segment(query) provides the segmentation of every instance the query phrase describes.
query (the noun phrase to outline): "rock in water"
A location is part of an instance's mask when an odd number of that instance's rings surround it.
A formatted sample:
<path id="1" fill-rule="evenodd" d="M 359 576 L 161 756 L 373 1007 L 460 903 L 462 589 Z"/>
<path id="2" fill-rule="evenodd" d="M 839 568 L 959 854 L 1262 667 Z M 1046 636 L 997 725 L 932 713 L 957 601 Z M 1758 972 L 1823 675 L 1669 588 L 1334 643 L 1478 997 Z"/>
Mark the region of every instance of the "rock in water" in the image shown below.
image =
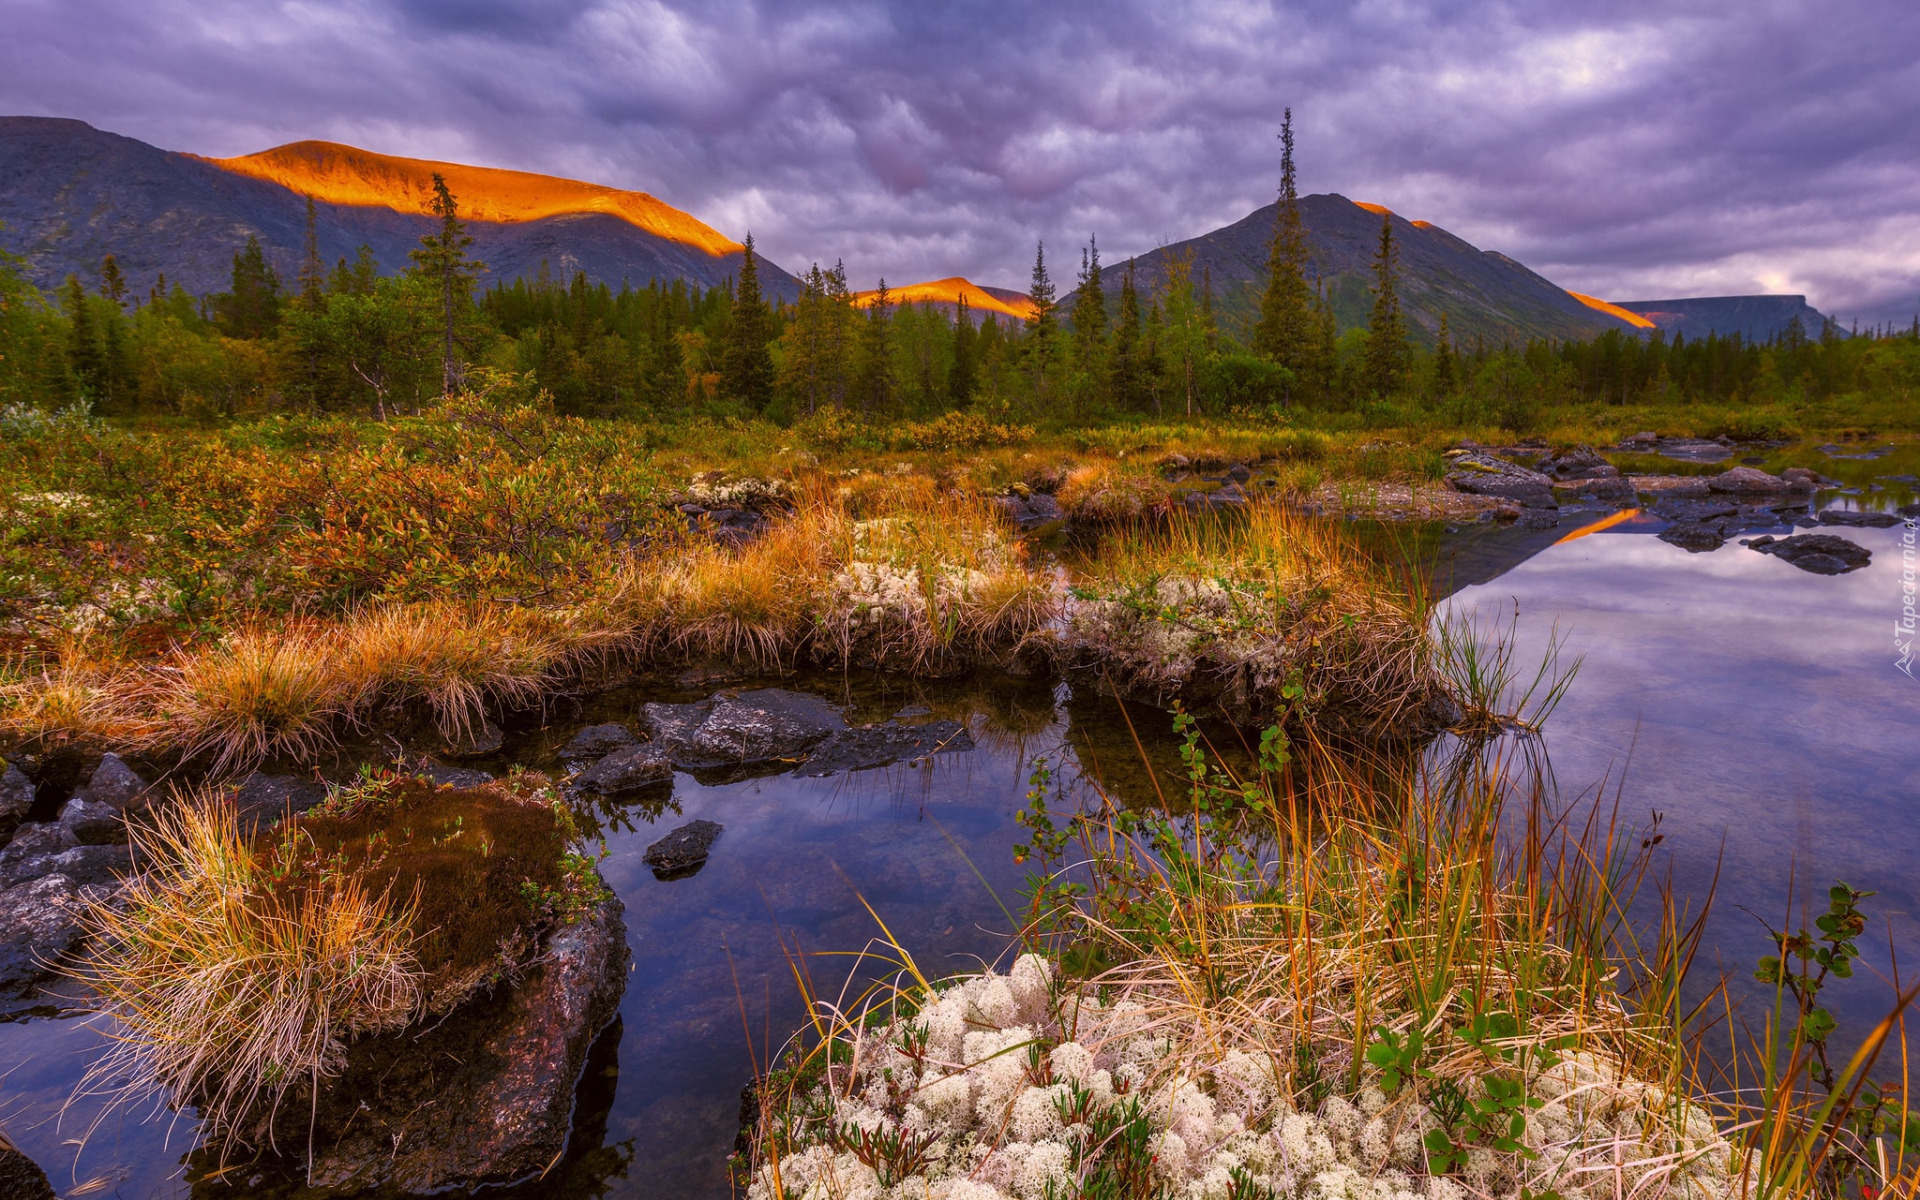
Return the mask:
<path id="1" fill-rule="evenodd" d="M 1789 484 L 1783 479 L 1752 467 L 1739 466 L 1709 478 L 1707 482 L 1710 490 L 1716 493 L 1757 494 L 1781 492 L 1787 490 Z"/>
<path id="2" fill-rule="evenodd" d="M 504 743 L 505 732 L 491 719 L 483 719 L 479 726 L 470 726 L 446 742 L 443 752 L 446 756 L 459 759 L 482 758 L 498 752 Z"/>
<path id="3" fill-rule="evenodd" d="M 24 773 L 11 762 L 6 762 L 0 774 L 0 847 L 5 847 L 30 813 L 35 796 L 34 786 Z"/>
<path id="4" fill-rule="evenodd" d="M 56 1200 L 56 1194 L 51 1187 L 44 1171 L 23 1153 L 13 1146 L 4 1134 L 0 1134 L 0 1196 L 8 1200 Z"/>
<path id="5" fill-rule="evenodd" d="M 967 729 L 957 721 L 942 720 L 913 725 L 888 724 L 836 732 L 817 747 L 795 774 L 804 777 L 818 777 L 840 772 L 882 767 L 899 761 L 917 759 L 940 753 L 972 750 L 974 743 Z"/>
<path id="6" fill-rule="evenodd" d="M 837 709 L 820 696 L 777 689 L 761 689 L 737 693 L 721 693 L 698 704 L 682 705 L 648 703 L 642 712 L 653 740 L 679 768 L 691 771 L 752 767 L 799 761 L 815 745 L 847 725 Z"/>
<path id="7" fill-rule="evenodd" d="M 1662 540 L 1680 547 L 1691 553 L 1711 552 L 1724 544 L 1725 536 L 1721 528 L 1711 524 L 1683 520 L 1670 526 L 1657 536 Z"/>
<path id="8" fill-rule="evenodd" d="M 664 881 L 685 878 L 695 874 L 707 861 L 712 846 L 723 830 L 723 826 L 714 822 L 698 819 L 677 828 L 648 847 L 643 858 L 652 868 L 656 878 Z"/>
<path id="9" fill-rule="evenodd" d="M 582 727 L 558 753 L 563 760 L 598 759 L 619 750 L 638 745 L 638 740 L 626 726 L 614 723 Z"/>
<path id="10" fill-rule="evenodd" d="M 1448 452 L 1447 484 L 1455 490 L 1471 494 L 1494 496 L 1514 500 L 1529 508 L 1557 508 L 1552 489 L 1553 478 L 1480 449 Z"/>
<path id="11" fill-rule="evenodd" d="M 78 916 L 86 901 L 109 897 L 117 885 L 110 883 L 81 883 L 57 870 L 0 892 L 0 1017 L 46 1002 L 39 990 L 53 968 L 78 950 L 85 934 Z"/>
<path id="12" fill-rule="evenodd" d="M 348 1046 L 346 1071 L 322 1088 L 313 1134 L 312 1183 L 321 1187 L 431 1192 L 520 1178 L 545 1169 L 565 1149 L 577 1084 L 589 1047 L 615 1014 L 625 986 L 629 960 L 620 901 L 612 897 L 550 934 L 543 955 L 526 975 L 420 1029 L 361 1039 Z M 283 1104 L 277 1142 L 282 1148 L 307 1145 L 307 1097 Z"/>
<path id="13" fill-rule="evenodd" d="M 1779 539 L 1768 536 L 1757 538 L 1748 543 L 1750 549 L 1783 559 L 1802 570 L 1821 575 L 1837 575 L 1860 569 L 1870 564 L 1871 551 L 1848 539 L 1828 534 L 1801 534 Z"/>
<path id="14" fill-rule="evenodd" d="M 640 744 L 617 750 L 607 755 L 576 777 L 575 786 L 584 791 L 611 798 L 630 795 L 660 784 L 671 784 L 674 765 L 658 747 L 648 744 Z"/>
<path id="15" fill-rule="evenodd" d="M 1902 524 L 1903 520 L 1899 513 L 1851 510 L 1835 507 L 1830 507 L 1819 511 L 1818 520 L 1821 525 L 1852 527 L 1889 528 Z"/>
<path id="16" fill-rule="evenodd" d="M 1536 469 L 1556 481 L 1573 481 L 1618 479 L 1620 472 L 1590 446 L 1581 445 L 1568 449 L 1564 449 L 1539 462 Z"/>

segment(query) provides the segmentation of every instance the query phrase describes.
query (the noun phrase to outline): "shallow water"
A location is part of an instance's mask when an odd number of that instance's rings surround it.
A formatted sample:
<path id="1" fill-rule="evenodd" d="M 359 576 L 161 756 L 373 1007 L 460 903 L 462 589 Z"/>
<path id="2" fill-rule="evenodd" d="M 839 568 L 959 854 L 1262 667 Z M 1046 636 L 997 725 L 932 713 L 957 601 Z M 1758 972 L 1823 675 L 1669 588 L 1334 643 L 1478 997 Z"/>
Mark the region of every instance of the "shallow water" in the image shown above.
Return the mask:
<path id="1" fill-rule="evenodd" d="M 1443 536 L 1434 547 L 1449 608 L 1513 630 L 1522 662 L 1538 657 L 1556 633 L 1582 666 L 1545 739 L 1564 792 L 1619 794 L 1623 816 L 1639 822 L 1658 809 L 1675 891 L 1697 904 L 1719 875 L 1707 946 L 1737 976 L 1767 945 L 1755 913 L 1780 923 L 1791 879 L 1802 894 L 1837 878 L 1878 892 L 1865 945 L 1870 967 L 1886 967 L 1888 915 L 1903 959 L 1914 962 L 1920 786 L 1920 687 L 1894 668 L 1893 626 L 1899 611 L 1902 529 L 1834 530 L 1874 550 L 1869 568 L 1836 578 L 1814 576 L 1734 543 L 1694 555 L 1651 537 L 1659 523 L 1642 519 L 1581 535 L 1600 514 L 1569 514 L 1556 532 L 1480 529 Z M 488 1194 L 540 1197 L 724 1196 L 742 1083 L 801 1017 L 791 967 L 798 951 L 857 950 L 881 933 L 863 898 L 929 974 L 961 970 L 1002 953 L 1022 878 L 1010 855 L 1033 759 L 1045 755 L 1071 789 L 1093 774 L 1124 794 L 1149 790 L 1128 725 L 1113 702 L 995 677 L 940 685 L 811 679 L 800 684 L 850 706 L 851 720 L 881 720 L 909 705 L 969 721 L 980 747 L 927 762 L 821 779 L 784 776 L 712 785 L 678 776 L 670 809 L 612 813 L 602 871 L 624 901 L 634 968 L 617 1022 L 599 1041 L 582 1083 L 574 1144 L 545 1179 Z M 0 1024 L 0 1123 L 68 1191 L 99 1177 L 109 1185 L 88 1193 L 132 1198 L 300 1193 L 272 1172 L 239 1173 L 227 1184 L 186 1181 L 192 1121 L 137 1113 L 113 1117 L 76 1148 L 88 1107 L 51 1119 L 102 1038 L 80 1017 Z M 633 717 L 643 699 L 694 699 L 721 684 L 710 679 L 604 696 L 517 727 L 493 767 L 544 766 L 580 723 Z M 695 817 L 726 826 L 707 865 L 691 878 L 659 882 L 640 859 L 650 842 Z M 1865 970 L 1838 1005 L 1842 1020 L 1878 1017 L 1887 996 Z M 805 958 L 816 991 L 834 992 L 851 960 Z M 1168 749 L 1164 716 L 1131 709 L 1135 727 L 1158 758 Z"/>

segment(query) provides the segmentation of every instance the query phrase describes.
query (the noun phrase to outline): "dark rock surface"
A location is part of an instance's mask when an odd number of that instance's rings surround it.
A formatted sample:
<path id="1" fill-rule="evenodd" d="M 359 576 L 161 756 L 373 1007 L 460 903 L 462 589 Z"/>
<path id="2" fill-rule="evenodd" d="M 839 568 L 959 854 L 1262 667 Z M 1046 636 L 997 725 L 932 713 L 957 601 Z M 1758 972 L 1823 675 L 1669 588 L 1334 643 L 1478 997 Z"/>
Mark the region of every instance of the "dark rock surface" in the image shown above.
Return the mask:
<path id="1" fill-rule="evenodd" d="M 1025 494 L 1012 494 L 996 497 L 995 502 L 1015 524 L 1021 532 L 1027 532 L 1064 520 L 1064 514 L 1055 498 L 1044 493 L 1029 492 Z"/>
<path id="2" fill-rule="evenodd" d="M 1636 499 L 1636 490 L 1630 480 L 1618 476 L 1608 477 L 1603 476 L 1555 483 L 1553 489 L 1557 499 L 1578 499 L 1625 503 Z"/>
<path id="3" fill-rule="evenodd" d="M 649 744 L 634 744 L 607 754 L 575 778 L 574 785 L 581 790 L 610 798 L 626 796 L 663 784 L 670 785 L 673 777 L 673 764 L 659 746 Z"/>
<path id="4" fill-rule="evenodd" d="M 38 875 L 0 892 L 0 1018 L 56 1000 L 41 991 L 58 965 L 79 949 L 85 935 L 79 916 L 86 902 L 108 898 L 116 888 L 104 866 L 104 854 L 127 854 L 122 848 L 84 847 L 65 852 L 78 875 L 107 875 L 107 882 L 84 882 L 58 871 Z"/>
<path id="5" fill-rule="evenodd" d="M 1737 494 L 1769 494 L 1786 491 L 1790 485 L 1784 479 L 1755 468 L 1744 466 L 1738 466 L 1720 474 L 1712 476 L 1707 481 L 1710 492 Z"/>
<path id="6" fill-rule="evenodd" d="M 123 812 L 139 806 L 148 784 L 116 754 L 106 753 L 85 785 L 74 793 L 75 797 L 110 806 Z"/>
<path id="7" fill-rule="evenodd" d="M 1587 480 L 1616 479 L 1621 473 L 1590 446 L 1581 445 L 1554 453 L 1536 464 L 1536 470 L 1560 482 Z"/>
<path id="8" fill-rule="evenodd" d="M 0 1134 L 0 1196 L 7 1200 L 55 1200 L 56 1196 L 44 1171 L 30 1159 L 11 1144 L 4 1136 Z"/>
<path id="9" fill-rule="evenodd" d="M 1712 440 L 1687 438 L 1659 438 L 1650 446 L 1643 443 L 1635 447 L 1642 452 L 1649 452 L 1677 460 L 1700 463 L 1717 463 L 1731 457 L 1731 443 L 1716 439 Z"/>
<path id="10" fill-rule="evenodd" d="M 121 811 L 106 804 L 77 796 L 65 803 L 59 815 L 59 821 L 84 845 L 106 845 L 126 842 L 128 838 L 125 816 Z"/>
<path id="11" fill-rule="evenodd" d="M 683 705 L 647 703 L 642 714 L 654 743 L 665 752 L 675 767 L 695 771 L 796 762 L 826 737 L 847 727 L 839 711 L 819 696 L 776 689 L 761 689 L 737 693 L 720 693 L 700 703 Z"/>
<path id="12" fill-rule="evenodd" d="M 712 846 L 724 829 L 723 825 L 710 821 L 698 819 L 677 828 L 647 848 L 642 860 L 648 863 L 657 879 L 666 880 L 682 879 L 697 873 L 707 860 Z"/>
<path id="13" fill-rule="evenodd" d="M 494 776 L 486 771 L 470 768 L 455 767 L 429 762 L 422 762 L 413 766 L 412 773 L 420 778 L 428 780 L 438 786 L 460 789 L 475 787 L 493 780 Z"/>
<path id="14" fill-rule="evenodd" d="M 247 776 L 236 791 L 235 803 L 242 830 L 250 834 L 260 828 L 275 825 L 287 817 L 305 812 L 323 801 L 327 794 L 326 785 L 317 781 L 288 775 L 269 775 L 256 771 Z"/>
<path id="15" fill-rule="evenodd" d="M 80 846 L 79 841 L 67 827 L 56 822 L 39 822 L 20 826 L 12 842 L 0 851 L 0 892 L 50 871 L 52 867 L 44 861 L 62 852 Z"/>
<path id="16" fill-rule="evenodd" d="M 538 962 L 516 982 L 470 1002 L 427 1028 L 361 1039 L 348 1047 L 346 1070 L 320 1091 L 313 1142 L 312 1183 L 327 1188 L 384 1188 L 404 1192 L 430 1192 L 516 1178 L 540 1172 L 562 1153 L 569 1132 L 575 1091 L 590 1045 L 615 1014 L 625 987 L 629 961 L 621 903 L 612 897 L 572 923 L 553 930 Z M 282 1149 L 308 1145 L 308 1098 L 303 1095 L 284 1104 L 277 1140 Z"/>
<path id="17" fill-rule="evenodd" d="M 558 753 L 563 760 L 579 760 L 600 758 L 619 750 L 638 745 L 640 740 L 623 724 L 611 723 L 582 727 Z"/>
<path id="18" fill-rule="evenodd" d="M 1708 552 L 1717 549 L 1725 543 L 1726 536 L 1721 525 L 1689 521 L 1682 521 L 1671 525 L 1657 535 L 1659 539 L 1680 547 L 1691 553 Z"/>
<path id="19" fill-rule="evenodd" d="M 1898 513 L 1852 510 L 1836 507 L 1821 509 L 1818 515 L 1818 523 L 1826 526 L 1889 528 L 1904 523 Z"/>
<path id="20" fill-rule="evenodd" d="M 1751 549 L 1783 559 L 1802 570 L 1821 575 L 1843 574 L 1869 565 L 1872 552 L 1848 539 L 1829 534 L 1799 534 L 1780 539 L 1767 536 L 1754 539 L 1748 544 Z"/>
<path id="21" fill-rule="evenodd" d="M 975 745 L 967 728 L 957 721 L 939 720 L 913 725 L 885 724 L 845 730 L 832 735 L 815 748 L 794 774 L 804 777 L 820 777 L 840 772 L 877 768 L 901 761 L 923 758 L 933 754 L 971 750 Z"/>
<path id="22" fill-rule="evenodd" d="M 6 762 L 0 774 L 0 847 L 5 847 L 21 824 L 30 814 L 35 796 L 34 786 L 24 773 L 11 762 Z"/>
<path id="23" fill-rule="evenodd" d="M 1448 451 L 1447 484 L 1455 490 L 1471 494 L 1494 496 L 1514 500 L 1525 507 L 1540 508 L 1556 508 L 1552 487 L 1552 477 L 1480 449 Z"/>
<path id="24" fill-rule="evenodd" d="M 1920 503 L 1910 503 L 1899 507 L 1895 510 L 1899 515 L 1905 518 L 1920 518 Z"/>
<path id="25" fill-rule="evenodd" d="M 446 756 L 459 759 L 481 758 L 498 752 L 504 743 L 505 733 L 496 723 L 489 719 L 483 721 L 477 726 L 470 726 L 448 740 L 443 751 Z"/>

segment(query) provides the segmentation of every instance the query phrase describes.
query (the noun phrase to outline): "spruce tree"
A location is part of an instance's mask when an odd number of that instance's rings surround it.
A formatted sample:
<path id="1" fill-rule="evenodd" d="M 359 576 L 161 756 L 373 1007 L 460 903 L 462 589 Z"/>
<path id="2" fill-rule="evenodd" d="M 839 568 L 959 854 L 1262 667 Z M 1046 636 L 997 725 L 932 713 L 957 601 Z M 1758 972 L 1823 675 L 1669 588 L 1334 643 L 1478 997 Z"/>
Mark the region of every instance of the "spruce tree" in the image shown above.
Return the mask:
<path id="1" fill-rule="evenodd" d="M 895 376 L 890 335 L 893 303 L 883 277 L 866 307 L 866 319 L 861 331 L 855 387 L 861 409 L 870 417 L 885 418 L 894 416 Z"/>
<path id="2" fill-rule="evenodd" d="M 731 322 L 721 363 L 721 383 L 724 394 L 742 404 L 748 411 L 756 414 L 764 411 L 772 397 L 773 369 L 768 343 L 771 339 L 771 318 L 758 284 L 756 259 L 752 235 L 748 234 L 744 244 L 742 265 L 735 290 Z"/>
<path id="3" fill-rule="evenodd" d="M 126 281 L 114 255 L 108 253 L 102 260 L 100 293 L 117 305 L 122 303 L 127 291 Z"/>
<path id="4" fill-rule="evenodd" d="M 97 400 L 104 394 L 107 372 L 98 332 L 88 298 L 76 274 L 68 274 L 63 304 L 69 322 L 67 356 L 69 367 L 84 399 Z"/>
<path id="5" fill-rule="evenodd" d="M 244 249 L 233 256 L 230 291 L 214 299 L 214 308 L 225 333 L 231 337 L 253 339 L 270 335 L 278 323 L 281 299 L 279 278 L 267 262 L 257 237 L 250 235 Z"/>
<path id="6" fill-rule="evenodd" d="M 1091 236 L 1088 247 L 1083 250 L 1082 263 L 1072 315 L 1073 333 L 1077 368 L 1093 376 L 1099 376 L 1106 342 L 1108 321 L 1102 285 L 1102 274 L 1096 238 Z"/>
<path id="7" fill-rule="evenodd" d="M 1111 391 L 1113 402 L 1122 412 L 1143 411 L 1146 401 L 1146 391 L 1144 378 L 1141 318 L 1133 259 L 1129 259 L 1124 270 L 1119 298 L 1119 309 L 1111 350 Z"/>
<path id="8" fill-rule="evenodd" d="M 1260 316 L 1254 335 L 1255 352 L 1284 367 L 1303 380 L 1314 374 L 1316 332 L 1311 294 L 1306 279 L 1307 257 L 1305 234 L 1298 203 L 1290 107 L 1284 111 L 1282 134 L 1282 171 L 1273 238 L 1270 247 L 1268 284 L 1262 298 Z"/>
<path id="9" fill-rule="evenodd" d="M 1397 293 L 1397 250 L 1393 238 L 1391 212 L 1382 216 L 1382 228 L 1375 260 L 1375 294 L 1369 322 L 1363 370 L 1364 385 L 1376 396 L 1389 396 L 1401 387 L 1412 354 Z"/>
<path id="10" fill-rule="evenodd" d="M 978 336 L 974 328 L 971 312 L 965 296 L 961 295 L 957 302 L 953 331 L 952 361 L 947 380 L 947 404 L 954 409 L 965 409 L 970 405 L 976 385 L 976 357 Z"/>
<path id="11" fill-rule="evenodd" d="M 1456 387 L 1457 364 L 1448 317 L 1442 311 L 1437 337 L 1434 365 L 1434 390 L 1437 398 L 1446 399 L 1453 395 Z"/>
<path id="12" fill-rule="evenodd" d="M 459 382 L 462 370 L 456 358 L 456 342 L 459 319 L 465 307 L 471 303 L 471 286 L 475 277 L 486 265 L 471 259 L 466 250 L 473 243 L 458 215 L 457 203 L 440 172 L 432 175 L 434 197 L 430 209 L 442 221 L 438 231 L 421 237 L 421 246 L 411 252 L 415 275 L 430 284 L 439 292 L 442 341 L 442 394 L 450 396 Z"/>
<path id="13" fill-rule="evenodd" d="M 320 254 L 317 230 L 317 215 L 314 199 L 309 196 L 306 201 L 304 254 L 298 279 L 301 303 L 309 309 L 317 308 L 321 301 L 326 279 L 325 266 Z"/>
<path id="14" fill-rule="evenodd" d="M 1024 348 L 1033 400 L 1042 408 L 1047 407 L 1054 397 L 1053 383 L 1058 364 L 1058 318 L 1056 310 L 1056 293 L 1044 260 L 1044 242 L 1036 245 L 1036 259 L 1029 292 L 1034 307 L 1025 319 L 1026 333 Z"/>

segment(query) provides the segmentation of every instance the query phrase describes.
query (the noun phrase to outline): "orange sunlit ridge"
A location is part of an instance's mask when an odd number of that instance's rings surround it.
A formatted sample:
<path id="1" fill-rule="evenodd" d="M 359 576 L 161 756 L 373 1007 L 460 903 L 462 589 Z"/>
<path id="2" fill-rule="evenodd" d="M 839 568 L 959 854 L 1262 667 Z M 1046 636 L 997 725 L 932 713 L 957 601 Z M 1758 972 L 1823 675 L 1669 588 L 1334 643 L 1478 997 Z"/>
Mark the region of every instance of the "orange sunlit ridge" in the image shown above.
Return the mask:
<path id="1" fill-rule="evenodd" d="M 988 312 L 1023 320 L 1034 312 L 1033 302 L 1024 296 L 1011 300 L 996 297 L 963 277 L 952 277 L 945 279 L 914 284 L 888 289 L 891 303 L 900 304 L 929 302 L 955 304 L 964 298 L 970 310 L 976 313 Z M 855 293 L 854 303 L 863 308 L 871 303 L 875 292 Z"/>
<path id="2" fill-rule="evenodd" d="M 1568 294 L 1587 307 L 1622 320 L 1636 328 L 1651 330 L 1656 328 L 1655 323 L 1642 315 L 1597 298 L 1575 292 L 1569 291 Z"/>
<path id="3" fill-rule="evenodd" d="M 202 160 L 234 173 L 278 184 L 317 201 L 344 206 L 381 207 L 408 214 L 431 213 L 432 174 L 443 174 L 465 217 L 486 222 L 516 223 L 563 215 L 600 214 L 615 216 L 647 232 L 718 256 L 739 252 L 743 247 L 695 218 L 647 194 L 532 173 L 390 156 L 329 142 L 303 141 L 242 157 Z"/>

